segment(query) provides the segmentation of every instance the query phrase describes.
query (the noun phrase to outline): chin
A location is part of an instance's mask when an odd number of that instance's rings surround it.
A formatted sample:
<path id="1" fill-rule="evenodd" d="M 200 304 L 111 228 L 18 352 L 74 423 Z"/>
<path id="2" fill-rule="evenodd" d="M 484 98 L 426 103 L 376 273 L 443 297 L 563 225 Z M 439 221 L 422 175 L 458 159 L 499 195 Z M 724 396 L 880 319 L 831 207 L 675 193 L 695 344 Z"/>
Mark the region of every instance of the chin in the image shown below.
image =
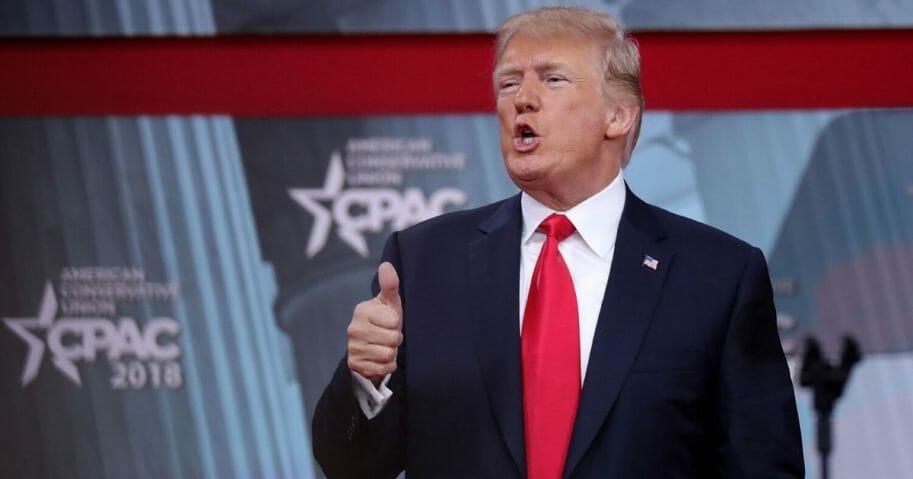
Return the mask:
<path id="1" fill-rule="evenodd" d="M 528 172 L 523 173 L 519 172 L 508 171 L 508 175 L 514 184 L 520 188 L 525 190 L 530 188 L 541 182 L 540 176 L 539 175 Z"/>
<path id="2" fill-rule="evenodd" d="M 506 163 L 505 166 L 509 175 L 527 180 L 531 180 L 541 176 L 550 170 L 541 157 L 530 154 L 526 154 L 511 157 Z"/>
<path id="3" fill-rule="evenodd" d="M 508 164 L 506 169 L 509 176 L 516 181 L 519 180 L 529 180 L 535 177 L 533 173 L 529 168 L 525 168 L 521 165 L 520 167 L 515 164 Z"/>

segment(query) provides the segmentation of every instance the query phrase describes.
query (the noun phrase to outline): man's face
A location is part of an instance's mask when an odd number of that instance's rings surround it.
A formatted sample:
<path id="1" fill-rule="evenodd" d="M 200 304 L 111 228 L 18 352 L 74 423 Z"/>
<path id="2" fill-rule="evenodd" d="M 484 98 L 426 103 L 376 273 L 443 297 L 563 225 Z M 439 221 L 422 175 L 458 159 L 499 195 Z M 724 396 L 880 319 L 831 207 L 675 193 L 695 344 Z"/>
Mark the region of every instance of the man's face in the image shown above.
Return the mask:
<path id="1" fill-rule="evenodd" d="M 602 62 L 597 47 L 576 36 L 557 36 L 538 38 L 520 33 L 512 37 L 498 63 L 495 73 L 501 148 L 508 174 L 520 188 L 552 207 L 561 206 L 565 209 L 597 192 L 613 180 L 620 167 L 620 159 L 612 155 L 606 137 L 612 112 L 608 101 L 602 91 Z"/>

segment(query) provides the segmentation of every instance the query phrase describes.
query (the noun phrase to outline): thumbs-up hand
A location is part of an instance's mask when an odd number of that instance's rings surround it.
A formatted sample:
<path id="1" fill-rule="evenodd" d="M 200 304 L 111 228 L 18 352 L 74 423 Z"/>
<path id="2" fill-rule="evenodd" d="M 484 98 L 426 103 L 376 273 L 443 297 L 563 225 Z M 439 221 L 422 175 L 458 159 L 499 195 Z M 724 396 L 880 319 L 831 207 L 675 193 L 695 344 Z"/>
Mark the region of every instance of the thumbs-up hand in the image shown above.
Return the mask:
<path id="1" fill-rule="evenodd" d="M 395 371 L 397 351 L 403 340 L 402 329 L 402 306 L 399 294 L 399 280 L 397 272 L 391 263 L 385 262 L 378 267 L 378 279 L 381 292 L 374 298 L 360 303 L 354 308 L 352 320 L 347 330 L 348 338 L 348 366 L 350 370 L 372 381 L 375 385 L 379 385 L 385 376 Z"/>

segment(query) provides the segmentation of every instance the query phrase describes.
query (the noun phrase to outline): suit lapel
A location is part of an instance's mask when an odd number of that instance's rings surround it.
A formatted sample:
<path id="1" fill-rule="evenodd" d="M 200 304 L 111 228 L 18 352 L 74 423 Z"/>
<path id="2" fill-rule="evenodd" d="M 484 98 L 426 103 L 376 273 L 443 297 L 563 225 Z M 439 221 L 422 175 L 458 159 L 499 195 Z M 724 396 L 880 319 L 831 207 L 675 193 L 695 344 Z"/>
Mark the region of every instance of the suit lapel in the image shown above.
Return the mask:
<path id="1" fill-rule="evenodd" d="M 623 214 L 620 222 L 609 279 L 600 312 L 564 471 L 564 477 L 568 477 L 580 461 L 599 429 L 605 421 L 617 398 L 647 330 L 667 272 L 672 262 L 673 253 L 668 242 L 662 242 L 665 233 L 648 206 L 628 190 Z M 655 271 L 643 265 L 645 254 L 660 261 Z"/>
<path id="2" fill-rule="evenodd" d="M 523 426 L 518 293 L 522 218 L 518 195 L 505 201 L 489 218 L 479 225 L 479 238 L 470 245 L 469 257 L 470 269 L 470 297 L 474 301 L 473 332 L 476 352 L 494 415 L 504 439 L 521 475 L 525 475 L 525 448 Z"/>

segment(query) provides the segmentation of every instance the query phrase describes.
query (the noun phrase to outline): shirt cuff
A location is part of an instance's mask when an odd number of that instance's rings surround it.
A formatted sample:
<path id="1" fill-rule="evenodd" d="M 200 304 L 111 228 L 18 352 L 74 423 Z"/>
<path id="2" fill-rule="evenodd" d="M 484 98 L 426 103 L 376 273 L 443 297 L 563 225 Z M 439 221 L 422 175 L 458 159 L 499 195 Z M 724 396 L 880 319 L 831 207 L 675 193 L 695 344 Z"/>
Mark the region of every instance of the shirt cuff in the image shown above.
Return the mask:
<path id="1" fill-rule="evenodd" d="M 355 393 L 357 401 L 364 415 L 370 420 L 379 414 L 393 394 L 392 390 L 387 387 L 392 374 L 387 374 L 382 381 L 379 387 L 375 387 L 373 383 L 356 372 L 351 371 L 352 376 L 355 381 Z"/>

